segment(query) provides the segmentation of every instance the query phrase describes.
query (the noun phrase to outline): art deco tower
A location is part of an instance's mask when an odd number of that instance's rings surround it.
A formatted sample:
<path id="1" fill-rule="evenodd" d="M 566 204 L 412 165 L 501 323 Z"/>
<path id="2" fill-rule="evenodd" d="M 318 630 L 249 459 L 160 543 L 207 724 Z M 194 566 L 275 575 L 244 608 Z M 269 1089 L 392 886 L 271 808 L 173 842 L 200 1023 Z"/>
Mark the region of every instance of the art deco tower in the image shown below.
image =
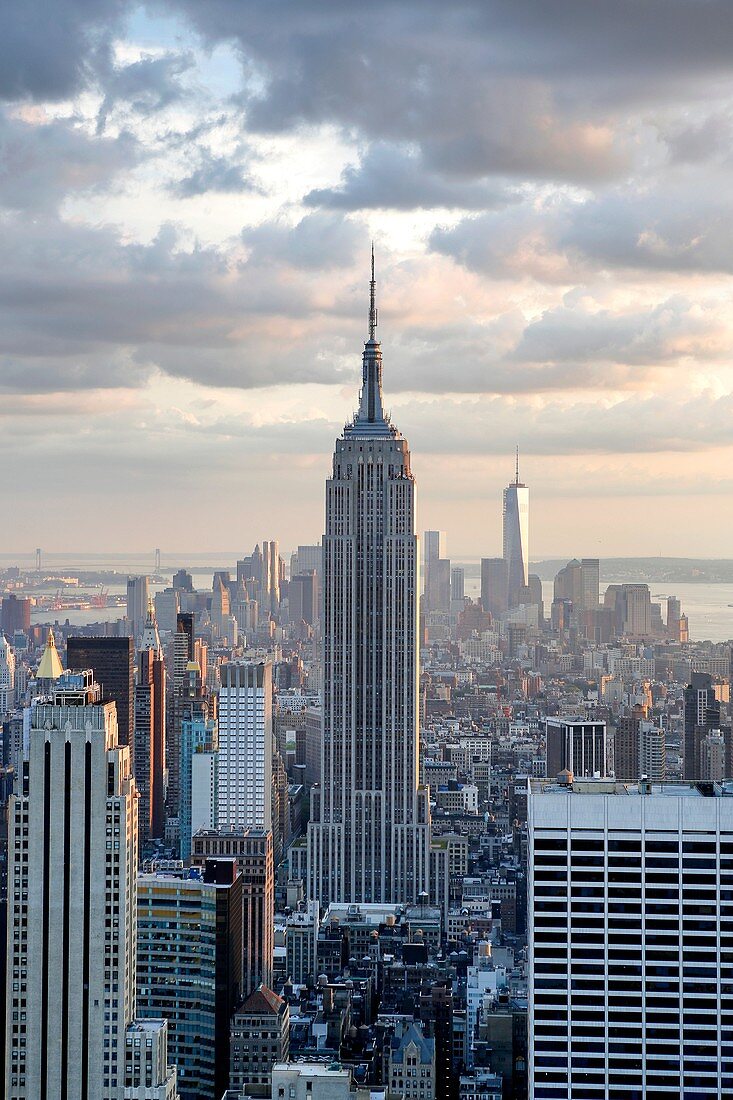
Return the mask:
<path id="1" fill-rule="evenodd" d="M 326 483 L 326 529 L 323 542 L 324 586 L 323 600 L 324 684 L 321 787 L 315 791 L 312 822 L 308 834 L 308 895 L 325 905 L 331 902 L 413 902 L 428 883 L 429 805 L 426 791 L 418 787 L 418 620 L 419 560 L 415 513 L 415 487 L 408 445 L 382 408 L 382 351 L 375 337 L 377 320 L 373 258 L 368 338 L 363 355 L 363 381 L 358 412 L 336 442 L 332 475 Z"/>

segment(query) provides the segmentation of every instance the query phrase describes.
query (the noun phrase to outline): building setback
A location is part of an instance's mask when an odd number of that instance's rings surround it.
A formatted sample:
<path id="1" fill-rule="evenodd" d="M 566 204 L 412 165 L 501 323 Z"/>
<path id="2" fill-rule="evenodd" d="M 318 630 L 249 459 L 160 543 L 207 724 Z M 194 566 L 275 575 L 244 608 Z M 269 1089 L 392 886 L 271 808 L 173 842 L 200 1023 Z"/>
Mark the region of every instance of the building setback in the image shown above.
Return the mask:
<path id="1" fill-rule="evenodd" d="M 332 475 L 326 486 L 326 531 L 324 536 L 323 661 L 324 676 L 321 787 L 312 791 L 313 816 L 308 831 L 308 897 L 326 905 L 332 901 L 363 902 L 399 901 L 412 903 L 427 886 L 430 813 L 427 792 L 418 785 L 418 642 L 419 557 L 415 523 L 415 481 L 411 471 L 408 444 L 384 413 L 381 388 L 382 350 L 375 337 L 376 315 L 372 262 L 370 329 L 363 356 L 363 381 L 358 412 L 336 442 Z"/>

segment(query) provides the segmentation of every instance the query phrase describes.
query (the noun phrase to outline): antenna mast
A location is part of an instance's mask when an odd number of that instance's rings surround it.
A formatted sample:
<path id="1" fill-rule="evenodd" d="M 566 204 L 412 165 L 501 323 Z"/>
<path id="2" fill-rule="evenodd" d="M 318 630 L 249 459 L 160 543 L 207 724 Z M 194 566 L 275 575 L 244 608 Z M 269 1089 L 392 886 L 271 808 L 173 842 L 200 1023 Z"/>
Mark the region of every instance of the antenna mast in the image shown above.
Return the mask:
<path id="1" fill-rule="evenodd" d="M 374 244 L 372 241 L 371 252 L 371 271 L 370 294 L 369 327 L 369 340 L 374 342 L 378 318 L 375 302 L 375 271 Z"/>

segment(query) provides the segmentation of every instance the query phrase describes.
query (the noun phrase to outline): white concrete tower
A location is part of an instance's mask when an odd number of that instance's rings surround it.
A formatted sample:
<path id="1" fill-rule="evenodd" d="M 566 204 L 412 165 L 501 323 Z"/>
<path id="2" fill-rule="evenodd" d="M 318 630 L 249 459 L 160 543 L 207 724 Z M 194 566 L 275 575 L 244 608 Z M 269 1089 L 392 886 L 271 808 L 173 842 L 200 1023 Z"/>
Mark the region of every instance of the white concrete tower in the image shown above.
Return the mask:
<path id="1" fill-rule="evenodd" d="M 308 894 L 323 905 L 334 902 L 410 902 L 428 885 L 429 811 L 427 792 L 418 786 L 419 729 L 418 724 L 419 643 L 418 633 L 419 557 L 415 512 L 415 486 L 408 445 L 383 410 L 381 382 L 382 368 L 381 347 L 375 338 L 376 318 L 373 255 L 368 338 L 363 355 L 363 380 L 359 410 L 336 443 L 331 477 L 326 484 L 326 529 L 323 542 L 324 574 L 323 616 L 324 678 L 321 787 L 315 791 L 308 837 Z"/>

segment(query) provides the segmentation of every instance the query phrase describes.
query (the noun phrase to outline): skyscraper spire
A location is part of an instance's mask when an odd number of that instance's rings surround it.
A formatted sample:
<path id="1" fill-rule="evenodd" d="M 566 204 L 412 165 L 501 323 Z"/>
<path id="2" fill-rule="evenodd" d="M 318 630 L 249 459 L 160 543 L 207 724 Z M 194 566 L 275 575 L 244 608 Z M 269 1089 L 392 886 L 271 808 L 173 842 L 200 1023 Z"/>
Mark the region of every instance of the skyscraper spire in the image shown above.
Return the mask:
<path id="1" fill-rule="evenodd" d="M 516 449 L 516 456 L 515 479 L 515 484 L 519 486 L 519 448 L 517 444 Z"/>
<path id="2" fill-rule="evenodd" d="M 371 271 L 370 294 L 369 325 L 369 341 L 375 341 L 375 333 L 378 321 L 377 311 L 375 303 L 375 268 L 374 245 L 372 240 L 371 251 Z"/>
<path id="3" fill-rule="evenodd" d="M 370 303 L 369 314 L 369 338 L 365 343 L 363 355 L 363 368 L 359 410 L 349 431 L 357 431 L 361 434 L 384 436 L 394 435 L 395 431 L 384 411 L 382 395 L 382 361 L 380 345 L 375 336 L 378 319 L 378 313 L 375 302 L 375 274 L 374 247 L 372 243 L 371 256 Z"/>
<path id="4" fill-rule="evenodd" d="M 335 444 L 332 475 L 326 484 L 326 525 L 323 542 L 323 721 L 321 747 L 321 777 L 308 834 L 308 897 L 325 907 L 332 902 L 390 904 L 416 901 L 429 883 L 430 813 L 428 791 L 420 785 L 419 719 L 419 560 L 415 521 L 415 487 L 408 444 L 384 413 L 381 390 L 382 352 L 376 337 L 374 254 L 372 249 L 369 337 L 364 346 L 362 391 L 358 413 Z"/>

